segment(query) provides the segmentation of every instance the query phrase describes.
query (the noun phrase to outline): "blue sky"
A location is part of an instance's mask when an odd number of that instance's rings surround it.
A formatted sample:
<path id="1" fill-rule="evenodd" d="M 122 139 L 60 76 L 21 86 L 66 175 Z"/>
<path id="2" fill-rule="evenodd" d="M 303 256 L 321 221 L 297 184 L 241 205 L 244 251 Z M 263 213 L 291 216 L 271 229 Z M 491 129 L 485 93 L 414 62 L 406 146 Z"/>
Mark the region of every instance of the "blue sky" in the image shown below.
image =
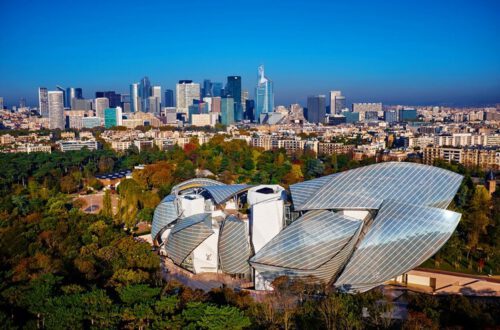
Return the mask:
<path id="1" fill-rule="evenodd" d="M 329 90 L 342 90 L 349 102 L 366 101 L 381 101 L 385 103 L 426 104 L 482 104 L 500 102 L 500 1 L 493 0 L 350 1 L 274 1 L 268 0 L 234 1 L 155 1 L 48 1 L 0 0 L 1 31 L 0 36 L 0 93 L 10 105 L 24 97 L 33 105 L 36 101 L 38 85 L 54 89 L 56 84 L 83 88 L 85 97 L 93 97 L 96 90 L 114 90 L 127 93 L 129 84 L 147 75 L 153 83 L 173 89 L 177 80 L 182 79 L 225 81 L 226 75 L 242 75 L 244 87 L 252 94 L 257 75 L 257 65 L 264 64 L 268 75 L 275 83 L 276 104 L 304 103 L 309 94 L 326 94 Z"/>

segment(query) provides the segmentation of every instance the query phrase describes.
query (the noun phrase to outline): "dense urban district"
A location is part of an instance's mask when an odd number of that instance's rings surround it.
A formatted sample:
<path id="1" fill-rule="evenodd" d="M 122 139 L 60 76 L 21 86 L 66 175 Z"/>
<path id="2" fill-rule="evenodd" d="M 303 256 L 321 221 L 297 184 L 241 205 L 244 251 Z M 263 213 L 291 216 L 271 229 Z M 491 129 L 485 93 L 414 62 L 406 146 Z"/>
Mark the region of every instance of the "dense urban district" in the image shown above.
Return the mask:
<path id="1" fill-rule="evenodd" d="M 110 91 L 96 92 L 95 98 L 85 99 L 80 88 L 38 89 L 38 107 L 29 107 L 24 99 L 7 109 L 0 97 L 0 307 L 0 326 L 7 329 L 102 329 L 115 328 L 138 329 L 366 329 L 492 329 L 500 327 L 500 301 L 498 291 L 475 289 L 478 283 L 500 284 L 500 194 L 496 177 L 500 168 L 500 105 L 480 107 L 420 106 L 384 105 L 380 103 L 354 103 L 348 108 L 345 96 L 339 91 L 318 95 L 307 97 L 307 107 L 274 105 L 274 85 L 260 66 L 254 100 L 242 89 L 241 76 L 229 76 L 226 85 L 205 80 L 202 84 L 182 79 L 173 91 L 152 85 L 147 77 L 131 85 L 129 94 Z M 194 178 L 214 180 L 221 184 L 242 185 L 280 185 L 285 191 L 297 183 L 384 162 L 425 164 L 461 174 L 461 184 L 448 209 L 462 215 L 457 228 L 438 252 L 415 270 L 472 279 L 453 293 L 454 284 L 441 288 L 409 285 L 411 281 L 385 283 L 364 293 L 350 294 L 305 278 L 276 277 L 265 291 L 222 285 L 203 288 L 182 281 L 167 269 L 167 259 L 151 238 L 154 211 L 178 184 Z"/>

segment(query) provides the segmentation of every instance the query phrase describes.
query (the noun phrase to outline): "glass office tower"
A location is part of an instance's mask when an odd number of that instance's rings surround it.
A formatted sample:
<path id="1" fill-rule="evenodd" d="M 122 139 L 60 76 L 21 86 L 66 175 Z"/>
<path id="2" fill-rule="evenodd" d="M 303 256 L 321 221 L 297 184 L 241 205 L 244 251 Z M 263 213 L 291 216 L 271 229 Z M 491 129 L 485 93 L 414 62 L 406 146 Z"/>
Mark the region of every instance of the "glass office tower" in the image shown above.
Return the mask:
<path id="1" fill-rule="evenodd" d="M 261 114 L 266 114 L 274 111 L 274 97 L 273 84 L 271 80 L 265 76 L 264 70 L 264 66 L 262 64 L 258 69 L 259 74 L 258 81 L 255 93 L 255 112 L 254 121 L 260 122 L 260 118 Z"/>
<path id="2" fill-rule="evenodd" d="M 225 89 L 227 98 L 228 97 L 234 98 L 234 120 L 239 121 L 243 120 L 243 110 L 241 98 L 242 94 L 241 90 L 242 84 L 241 80 L 241 76 L 227 76 L 227 84 Z"/>

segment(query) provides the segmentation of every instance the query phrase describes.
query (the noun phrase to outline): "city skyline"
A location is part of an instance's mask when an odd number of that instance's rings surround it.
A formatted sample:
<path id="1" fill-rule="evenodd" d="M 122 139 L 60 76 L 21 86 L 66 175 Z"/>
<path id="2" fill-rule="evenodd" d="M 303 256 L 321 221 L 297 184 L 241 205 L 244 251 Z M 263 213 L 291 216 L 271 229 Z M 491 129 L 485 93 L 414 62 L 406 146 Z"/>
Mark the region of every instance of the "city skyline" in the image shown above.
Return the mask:
<path id="1" fill-rule="evenodd" d="M 228 75 L 242 76 L 242 89 L 250 91 L 252 99 L 257 76 L 254 69 L 263 63 L 274 84 L 276 104 L 305 103 L 309 95 L 327 94 L 331 90 L 341 90 L 349 102 L 382 102 L 388 104 L 432 104 L 477 105 L 500 102 L 500 64 L 497 59 L 500 47 L 496 37 L 500 29 L 499 4 L 493 1 L 483 1 L 479 4 L 469 1 L 407 4 L 391 1 L 374 4 L 364 1 L 353 4 L 318 1 L 307 2 L 293 1 L 286 7 L 257 1 L 248 6 L 222 1 L 214 5 L 196 1 L 189 4 L 152 2 L 134 5 L 129 1 L 100 3 L 88 1 L 77 11 L 73 5 L 61 6 L 45 3 L 29 3 L 19 12 L 18 4 L 3 2 L 0 7 L 4 15 L 4 33 L 1 38 L 6 51 L 0 54 L 0 93 L 7 105 L 15 105 L 24 97 L 31 106 L 37 103 L 39 87 L 77 86 L 82 88 L 85 97 L 93 96 L 96 90 L 113 90 L 123 93 L 128 91 L 129 85 L 146 76 L 163 89 L 174 89 L 178 80 L 189 79 L 199 83 L 208 78 L 218 82 L 225 82 Z M 109 24 L 107 13 L 112 11 L 117 23 Z M 239 18 L 235 22 L 222 19 L 235 16 Z M 129 47 L 127 41 L 142 40 Z M 66 29 L 60 25 L 69 24 L 72 29 Z M 264 26 L 266 34 L 257 33 Z"/>

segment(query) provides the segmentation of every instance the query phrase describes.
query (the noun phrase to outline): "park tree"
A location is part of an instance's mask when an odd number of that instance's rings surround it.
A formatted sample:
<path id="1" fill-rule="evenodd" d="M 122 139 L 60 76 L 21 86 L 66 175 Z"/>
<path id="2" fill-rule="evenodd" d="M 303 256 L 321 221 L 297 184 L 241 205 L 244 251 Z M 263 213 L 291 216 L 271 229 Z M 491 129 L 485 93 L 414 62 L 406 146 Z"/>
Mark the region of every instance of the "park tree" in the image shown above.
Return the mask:
<path id="1" fill-rule="evenodd" d="M 475 190 L 470 203 L 470 209 L 466 218 L 467 224 L 467 238 L 468 252 L 467 257 L 469 257 L 470 252 L 474 250 L 478 245 L 480 236 L 487 233 L 486 229 L 490 223 L 491 201 L 491 197 L 486 189 L 482 186 L 478 186 Z"/>
<path id="2" fill-rule="evenodd" d="M 113 211 L 112 206 L 111 195 L 110 190 L 106 190 L 103 199 L 103 205 L 101 210 L 101 214 L 104 216 L 109 217 L 113 217 Z"/>

